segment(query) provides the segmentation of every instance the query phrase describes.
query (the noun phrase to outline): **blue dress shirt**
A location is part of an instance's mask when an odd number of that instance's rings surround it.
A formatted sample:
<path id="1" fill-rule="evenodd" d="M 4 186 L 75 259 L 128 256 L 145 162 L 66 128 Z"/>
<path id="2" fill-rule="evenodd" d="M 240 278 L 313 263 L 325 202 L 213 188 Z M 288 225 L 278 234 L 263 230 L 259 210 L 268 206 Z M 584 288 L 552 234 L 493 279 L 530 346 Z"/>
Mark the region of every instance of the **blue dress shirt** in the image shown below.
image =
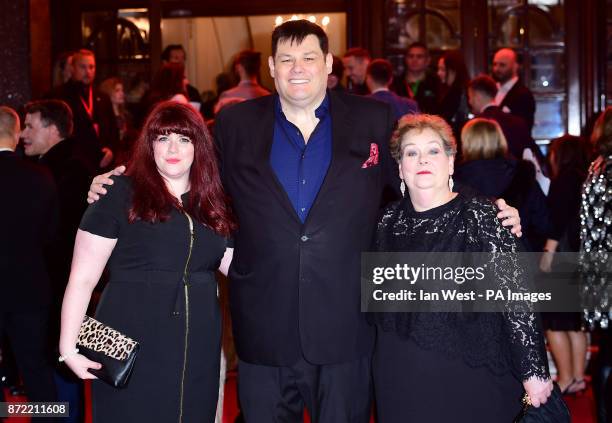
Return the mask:
<path id="1" fill-rule="evenodd" d="M 273 141 L 270 156 L 270 164 L 278 179 L 285 190 L 298 216 L 303 223 L 306 219 L 320 189 L 329 167 L 332 155 L 332 129 L 328 94 L 320 105 L 315 111 L 315 115 L 319 120 L 307 143 L 297 126 L 287 120 L 282 110 L 279 97 L 275 94 L 275 119 Z"/>

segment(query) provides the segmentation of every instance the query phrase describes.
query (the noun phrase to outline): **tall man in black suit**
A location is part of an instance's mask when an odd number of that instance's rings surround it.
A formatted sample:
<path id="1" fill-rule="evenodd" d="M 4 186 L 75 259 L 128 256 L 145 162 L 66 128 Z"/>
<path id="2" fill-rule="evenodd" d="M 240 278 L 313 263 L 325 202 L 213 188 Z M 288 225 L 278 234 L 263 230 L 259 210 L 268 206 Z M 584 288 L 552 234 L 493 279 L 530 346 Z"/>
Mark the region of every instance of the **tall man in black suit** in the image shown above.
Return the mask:
<path id="1" fill-rule="evenodd" d="M 2 203 L 0 210 L 0 220 L 3 224 L 0 246 L 0 336 L 7 335 L 16 359 L 17 365 L 22 376 L 29 401 L 56 401 L 57 397 L 50 354 L 48 334 L 49 311 L 51 302 L 51 284 L 47 273 L 43 250 L 55 235 L 57 228 L 57 195 L 51 176 L 41 168 L 20 158 L 14 153 L 19 137 L 20 129 L 19 118 L 13 110 L 7 107 L 0 107 L 0 178 L 3 182 L 0 186 L 0 196 Z"/>
<path id="2" fill-rule="evenodd" d="M 333 62 L 325 32 L 318 25 L 302 20 L 288 22 L 276 28 L 272 36 L 272 56 L 267 60 L 278 94 L 238 104 L 223 111 L 217 118 L 215 134 L 221 151 L 222 170 L 225 186 L 232 198 L 240 225 L 235 241 L 236 254 L 230 272 L 230 301 L 236 345 L 239 358 L 239 388 L 241 405 L 246 422 L 300 421 L 305 405 L 316 422 L 368 422 L 370 413 L 370 359 L 375 333 L 360 311 L 360 253 L 369 248 L 384 190 L 391 196 L 398 196 L 399 179 L 388 149 L 395 117 L 388 105 L 364 98 L 325 90 Z"/>
<path id="3" fill-rule="evenodd" d="M 524 119 L 530 133 L 533 127 L 535 111 L 535 101 L 532 92 L 519 80 L 518 73 L 519 66 L 516 53 L 512 49 L 506 48 L 501 48 L 494 56 L 492 66 L 492 75 L 498 84 L 498 91 L 495 100 L 496 104 L 504 111 L 509 112 Z"/>
<path id="4" fill-rule="evenodd" d="M 72 60 L 73 71 L 71 79 L 63 85 L 50 93 L 48 97 L 63 100 L 71 107 L 73 117 L 75 148 L 80 157 L 89 165 L 91 173 L 111 165 L 113 158 L 113 150 L 119 143 L 119 131 L 110 99 L 107 95 L 93 87 L 96 71 L 95 54 L 89 50 L 81 49 L 74 53 Z"/>
<path id="5" fill-rule="evenodd" d="M 245 422 L 302 422 L 304 406 L 308 409 L 312 422 L 369 422 L 371 391 L 370 363 L 376 331 L 360 311 L 360 270 L 361 252 L 370 250 L 380 204 L 399 195 L 399 177 L 396 163 L 391 159 L 388 146 L 394 124 L 394 116 L 389 105 L 366 98 L 327 90 L 327 76 L 331 71 L 333 59 L 328 50 L 328 39 L 322 28 L 306 20 L 287 21 L 275 29 L 272 35 L 272 56 L 268 60 L 277 94 L 243 102 L 224 109 L 217 117 L 215 135 L 219 148 L 224 185 L 231 197 L 240 226 L 234 238 L 235 250 L 230 272 L 230 302 L 235 340 L 239 359 L 239 395 Z M 96 200 L 110 180 L 106 174 L 97 177 L 91 187 L 89 201 Z"/>

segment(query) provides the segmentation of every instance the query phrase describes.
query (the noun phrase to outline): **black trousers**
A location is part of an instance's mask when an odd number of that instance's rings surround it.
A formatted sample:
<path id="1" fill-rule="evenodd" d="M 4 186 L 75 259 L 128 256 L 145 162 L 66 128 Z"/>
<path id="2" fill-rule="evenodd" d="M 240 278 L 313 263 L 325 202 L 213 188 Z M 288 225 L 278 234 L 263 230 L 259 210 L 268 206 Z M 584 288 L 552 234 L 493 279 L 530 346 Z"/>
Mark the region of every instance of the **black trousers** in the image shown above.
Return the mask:
<path id="1" fill-rule="evenodd" d="M 15 358 L 19 370 L 23 380 L 28 400 L 33 402 L 52 401 L 57 401 L 56 387 L 53 376 L 53 368 L 50 362 L 50 352 L 48 334 L 49 309 L 40 310 L 8 312 L 0 312 L 0 334 L 6 334 Z"/>
<path id="2" fill-rule="evenodd" d="M 303 423 L 304 406 L 308 410 L 312 423 L 368 423 L 370 418 L 372 393 L 371 374 L 371 357 L 365 357 L 358 360 L 346 363 L 315 365 L 301 359 L 292 366 L 284 367 L 257 365 L 239 361 L 238 378 L 238 388 L 242 414 L 246 423 L 276 422 L 289 423 Z"/>

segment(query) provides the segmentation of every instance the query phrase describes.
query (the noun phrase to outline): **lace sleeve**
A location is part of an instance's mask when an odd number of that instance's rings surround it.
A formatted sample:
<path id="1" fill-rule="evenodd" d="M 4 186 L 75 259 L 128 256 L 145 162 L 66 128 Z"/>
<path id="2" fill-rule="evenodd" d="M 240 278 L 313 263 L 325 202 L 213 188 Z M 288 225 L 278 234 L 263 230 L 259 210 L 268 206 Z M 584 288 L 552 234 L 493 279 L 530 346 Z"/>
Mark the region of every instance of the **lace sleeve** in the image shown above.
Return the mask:
<path id="1" fill-rule="evenodd" d="M 527 290 L 525 269 L 519 264 L 518 247 L 518 242 L 508 229 L 502 226 L 496 215 L 498 210 L 493 204 L 485 200 L 478 199 L 473 201 L 478 204 L 474 209 L 474 217 L 477 224 L 479 238 L 483 251 L 492 252 L 491 261 L 488 265 L 492 267 L 495 278 L 499 283 L 499 288 L 505 292 L 509 291 L 518 292 Z M 525 311 L 516 312 L 516 307 L 503 313 L 503 324 L 509 345 L 514 369 L 520 377 L 524 381 L 534 376 L 545 381 L 550 378 L 546 357 L 543 337 L 536 314 L 532 312 L 529 303 L 525 303 Z"/>

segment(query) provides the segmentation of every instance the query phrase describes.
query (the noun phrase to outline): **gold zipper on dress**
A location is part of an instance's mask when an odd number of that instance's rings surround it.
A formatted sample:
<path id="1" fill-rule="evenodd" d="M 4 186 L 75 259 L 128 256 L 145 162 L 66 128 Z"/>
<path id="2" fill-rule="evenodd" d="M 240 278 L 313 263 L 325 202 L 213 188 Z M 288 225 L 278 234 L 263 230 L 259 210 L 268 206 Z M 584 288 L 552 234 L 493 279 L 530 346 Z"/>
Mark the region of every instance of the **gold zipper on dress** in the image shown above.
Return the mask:
<path id="1" fill-rule="evenodd" d="M 184 380 L 186 371 L 187 361 L 188 340 L 189 332 L 189 286 L 187 278 L 188 272 L 188 268 L 191 258 L 194 240 L 194 227 L 192 219 L 188 213 L 184 213 L 189 222 L 190 239 L 188 256 L 185 265 L 183 275 L 183 279 L 185 298 L 185 325 L 184 348 L 183 366 L 182 371 L 180 389 L 179 416 L 179 423 L 182 423 L 183 419 Z"/>

